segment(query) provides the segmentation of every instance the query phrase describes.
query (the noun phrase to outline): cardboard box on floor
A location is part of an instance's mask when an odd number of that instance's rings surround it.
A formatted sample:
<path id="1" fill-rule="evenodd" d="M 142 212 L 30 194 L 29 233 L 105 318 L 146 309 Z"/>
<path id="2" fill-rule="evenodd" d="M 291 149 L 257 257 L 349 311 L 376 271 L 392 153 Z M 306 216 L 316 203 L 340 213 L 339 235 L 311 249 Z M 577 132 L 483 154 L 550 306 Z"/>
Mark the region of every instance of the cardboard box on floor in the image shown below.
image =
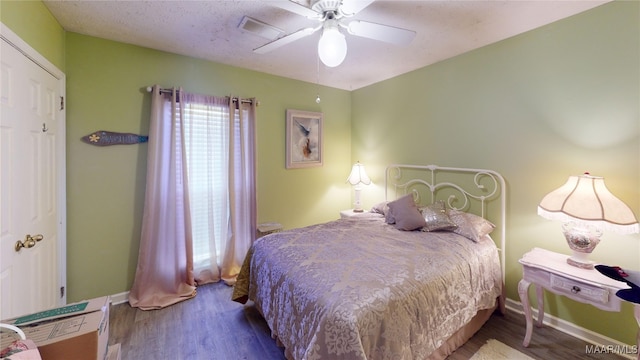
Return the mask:
<path id="1" fill-rule="evenodd" d="M 19 327 L 24 331 L 27 338 L 33 340 L 36 344 L 43 360 L 67 360 L 72 359 L 95 360 L 104 360 L 107 355 L 107 348 L 109 336 L 109 319 L 110 297 L 106 296 L 32 314 L 2 321 Z M 3 339 L 1 348 L 4 348 L 6 341 L 11 341 Z"/>

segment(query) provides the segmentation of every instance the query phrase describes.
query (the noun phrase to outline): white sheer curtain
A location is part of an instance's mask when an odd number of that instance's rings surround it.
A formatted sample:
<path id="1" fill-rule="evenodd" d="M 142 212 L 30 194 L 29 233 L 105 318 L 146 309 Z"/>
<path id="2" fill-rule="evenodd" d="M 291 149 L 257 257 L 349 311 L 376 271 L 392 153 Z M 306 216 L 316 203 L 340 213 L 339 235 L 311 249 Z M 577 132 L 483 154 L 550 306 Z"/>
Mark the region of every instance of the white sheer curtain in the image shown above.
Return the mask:
<path id="1" fill-rule="evenodd" d="M 255 100 L 246 103 L 232 99 L 186 93 L 182 91 L 164 94 L 158 86 L 153 86 L 149 145 L 147 185 L 139 257 L 135 280 L 129 296 L 130 305 L 144 309 L 158 309 L 195 296 L 195 285 L 223 280 L 229 284 L 233 284 L 245 255 L 255 238 L 256 217 L 255 174 Z"/>
<path id="2" fill-rule="evenodd" d="M 230 210 L 229 227 L 232 231 L 226 238 L 226 245 L 220 265 L 222 279 L 228 284 L 234 284 L 248 250 L 255 240 L 257 231 L 256 165 L 256 99 L 251 99 L 246 102 L 239 99 L 234 106 L 230 105 L 232 112 L 229 117 L 229 122 L 233 121 L 234 127 L 230 131 L 230 136 L 233 140 L 230 145 L 230 169 L 229 174 Z"/>

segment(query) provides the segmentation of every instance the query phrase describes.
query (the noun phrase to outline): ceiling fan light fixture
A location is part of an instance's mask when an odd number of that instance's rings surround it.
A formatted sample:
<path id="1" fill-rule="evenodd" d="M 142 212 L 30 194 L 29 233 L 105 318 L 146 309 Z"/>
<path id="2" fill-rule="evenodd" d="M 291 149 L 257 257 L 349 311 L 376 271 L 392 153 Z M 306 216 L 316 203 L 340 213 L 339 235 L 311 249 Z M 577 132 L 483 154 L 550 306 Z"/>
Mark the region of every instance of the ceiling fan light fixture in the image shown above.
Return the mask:
<path id="1" fill-rule="evenodd" d="M 318 46 L 318 54 L 321 61 L 328 67 L 335 67 L 341 64 L 346 57 L 347 49 L 347 45 L 345 37 L 339 30 L 337 25 L 327 23 L 324 27 L 322 36 L 319 41 Z"/>

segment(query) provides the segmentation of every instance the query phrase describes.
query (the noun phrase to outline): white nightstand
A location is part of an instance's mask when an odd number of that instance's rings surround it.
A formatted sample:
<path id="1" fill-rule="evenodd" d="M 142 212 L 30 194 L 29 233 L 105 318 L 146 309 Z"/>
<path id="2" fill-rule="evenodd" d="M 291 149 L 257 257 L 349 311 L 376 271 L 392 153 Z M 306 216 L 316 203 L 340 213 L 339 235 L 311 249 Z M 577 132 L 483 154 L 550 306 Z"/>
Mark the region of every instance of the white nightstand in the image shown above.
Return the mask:
<path id="1" fill-rule="evenodd" d="M 267 223 L 264 223 L 258 224 L 256 238 L 259 238 L 272 233 L 279 232 L 283 229 L 281 224 L 276 222 L 271 222 Z"/>
<path id="2" fill-rule="evenodd" d="M 518 291 L 525 315 L 526 321 L 526 331 L 523 346 L 528 347 L 532 334 L 532 313 L 528 293 L 529 286 L 534 283 L 536 291 L 538 310 L 537 326 L 541 327 L 543 323 L 544 310 L 543 295 L 544 290 L 573 299 L 580 302 L 590 304 L 600 309 L 608 311 L 620 311 L 623 300 L 614 295 L 618 290 L 629 288 L 626 283 L 611 279 L 601 274 L 596 270 L 583 269 L 567 264 L 566 260 L 569 256 L 538 248 L 534 248 L 523 256 L 519 261 L 523 266 L 523 277 L 518 286 Z M 633 303 L 635 319 L 640 327 L 640 305 Z M 640 346 L 640 332 L 637 339 L 637 345 Z M 640 360 L 640 352 L 637 357 Z"/>
<path id="3" fill-rule="evenodd" d="M 356 216 L 359 214 L 364 214 L 370 212 L 368 211 L 356 212 L 352 209 L 348 209 L 350 210 L 344 210 L 340 211 L 340 218 L 344 219 Z"/>

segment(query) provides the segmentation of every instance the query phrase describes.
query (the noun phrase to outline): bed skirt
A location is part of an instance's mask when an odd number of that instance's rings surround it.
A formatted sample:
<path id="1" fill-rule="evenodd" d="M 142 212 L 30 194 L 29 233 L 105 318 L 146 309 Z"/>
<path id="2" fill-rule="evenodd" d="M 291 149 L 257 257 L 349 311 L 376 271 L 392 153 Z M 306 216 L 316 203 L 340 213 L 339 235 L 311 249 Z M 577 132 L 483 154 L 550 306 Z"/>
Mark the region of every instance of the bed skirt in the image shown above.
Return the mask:
<path id="1" fill-rule="evenodd" d="M 461 328 L 448 339 L 426 359 L 429 360 L 442 360 L 446 358 L 463 345 L 480 330 L 480 329 L 489 319 L 494 312 L 499 309 L 502 315 L 503 308 L 500 304 L 501 302 L 500 298 L 496 298 L 496 304 L 493 308 L 481 310 L 471 319 L 471 321 Z"/>

